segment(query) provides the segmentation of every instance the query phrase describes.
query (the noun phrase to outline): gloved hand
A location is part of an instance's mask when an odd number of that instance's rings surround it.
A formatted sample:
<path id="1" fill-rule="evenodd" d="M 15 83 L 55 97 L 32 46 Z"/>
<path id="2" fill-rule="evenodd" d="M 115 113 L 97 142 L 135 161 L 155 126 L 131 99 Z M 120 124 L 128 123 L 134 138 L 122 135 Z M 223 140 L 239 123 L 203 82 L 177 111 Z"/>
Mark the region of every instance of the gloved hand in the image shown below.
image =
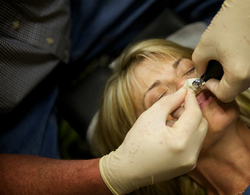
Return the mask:
<path id="1" fill-rule="evenodd" d="M 250 0 L 226 0 L 217 14 L 213 19 L 211 23 L 203 34 L 198 45 L 195 49 L 192 58 L 195 64 L 196 70 L 199 77 L 205 72 L 208 61 L 213 59 L 218 61 L 222 64 L 224 71 L 224 75 L 219 83 L 219 80 L 212 79 L 206 82 L 206 87 L 216 95 L 221 101 L 228 102 L 232 101 L 236 95 L 245 90 L 250 86 L 250 10 Z"/>
<path id="2" fill-rule="evenodd" d="M 197 101 L 193 91 L 182 88 L 175 93 L 162 98 L 140 116 L 134 125 L 125 137 L 124 141 L 117 150 L 103 157 L 100 161 L 99 165 L 101 174 L 103 179 L 113 194 L 125 194 L 144 186 L 168 180 L 192 170 L 196 165 L 197 159 L 204 139 L 207 131 L 207 122 L 203 117 Z M 174 111 L 173 117 L 179 119 L 176 121 L 166 121 L 167 116 Z M 183 103 L 184 101 L 184 107 L 178 108 Z"/>

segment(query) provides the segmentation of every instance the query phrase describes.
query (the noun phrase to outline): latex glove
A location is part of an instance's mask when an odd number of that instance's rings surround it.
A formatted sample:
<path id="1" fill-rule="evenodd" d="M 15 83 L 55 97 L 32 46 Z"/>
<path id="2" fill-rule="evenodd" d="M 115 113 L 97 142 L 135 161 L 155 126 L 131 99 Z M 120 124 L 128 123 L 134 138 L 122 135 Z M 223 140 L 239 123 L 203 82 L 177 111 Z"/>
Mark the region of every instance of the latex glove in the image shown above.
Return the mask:
<path id="1" fill-rule="evenodd" d="M 193 91 L 189 89 L 187 94 L 187 89 L 182 88 L 176 93 L 162 98 L 141 115 L 126 136 L 124 141 L 117 150 L 102 158 L 99 164 L 102 177 L 106 184 L 113 194 L 125 194 L 144 186 L 168 180 L 192 170 L 195 167 L 200 150 L 207 131 L 207 123 L 203 116 Z M 185 101 L 183 110 L 179 109 L 173 114 L 179 119 L 175 122 L 166 122 L 167 116 L 179 107 Z"/>
<path id="2" fill-rule="evenodd" d="M 203 34 L 197 47 L 196 47 L 192 57 L 195 64 L 196 70 L 199 77 L 205 72 L 208 61 L 212 59 L 218 61 L 222 64 L 224 71 L 224 75 L 220 81 L 213 79 L 207 81 L 205 86 L 221 100 L 225 102 L 229 102 L 233 100 L 237 94 L 247 89 L 250 85 L 250 0 L 226 0 L 217 14 L 213 19 L 211 23 Z"/>

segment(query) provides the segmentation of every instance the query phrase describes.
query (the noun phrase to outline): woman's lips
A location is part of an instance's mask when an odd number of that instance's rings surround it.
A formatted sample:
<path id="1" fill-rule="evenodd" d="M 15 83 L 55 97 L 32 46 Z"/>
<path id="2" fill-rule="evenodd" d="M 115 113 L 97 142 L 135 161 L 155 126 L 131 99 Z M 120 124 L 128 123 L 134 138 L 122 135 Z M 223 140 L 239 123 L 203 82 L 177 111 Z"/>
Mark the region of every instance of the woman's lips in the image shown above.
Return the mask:
<path id="1" fill-rule="evenodd" d="M 197 97 L 196 97 L 198 102 L 201 109 L 201 110 L 206 106 L 212 102 L 215 98 L 214 94 L 208 90 L 203 90 L 205 91 L 201 91 Z"/>

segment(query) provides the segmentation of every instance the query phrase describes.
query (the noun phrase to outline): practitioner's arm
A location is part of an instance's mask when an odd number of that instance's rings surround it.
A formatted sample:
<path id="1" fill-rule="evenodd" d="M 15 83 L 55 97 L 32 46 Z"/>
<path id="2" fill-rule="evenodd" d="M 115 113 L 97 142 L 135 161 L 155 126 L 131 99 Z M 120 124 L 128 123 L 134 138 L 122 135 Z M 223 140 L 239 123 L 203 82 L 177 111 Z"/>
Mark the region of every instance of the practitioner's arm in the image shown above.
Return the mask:
<path id="1" fill-rule="evenodd" d="M 127 135 L 124 141 L 117 150 L 107 155 L 101 159 L 85 160 L 57 160 L 34 156 L 5 154 L 0 154 L 0 194 L 40 194 L 63 195 L 85 194 L 92 195 L 125 194 L 144 186 L 149 185 L 170 179 L 187 172 L 191 170 L 195 167 L 202 144 L 207 131 L 207 123 L 203 117 L 195 96 L 192 90 L 187 91 L 183 88 L 176 93 L 162 98 L 150 108 L 142 114 Z M 173 124 L 169 125 L 166 120 L 167 116 L 175 111 L 184 102 L 183 110 L 175 113 L 175 117 L 179 119 Z"/>
<path id="2" fill-rule="evenodd" d="M 62 195 L 86 194 L 91 195 L 108 195 L 112 194 L 106 186 L 102 179 L 99 169 L 99 159 L 85 160 L 58 160 L 28 155 L 0 154 L 0 194 L 12 195 L 16 194 L 21 195 L 37 194 Z"/>

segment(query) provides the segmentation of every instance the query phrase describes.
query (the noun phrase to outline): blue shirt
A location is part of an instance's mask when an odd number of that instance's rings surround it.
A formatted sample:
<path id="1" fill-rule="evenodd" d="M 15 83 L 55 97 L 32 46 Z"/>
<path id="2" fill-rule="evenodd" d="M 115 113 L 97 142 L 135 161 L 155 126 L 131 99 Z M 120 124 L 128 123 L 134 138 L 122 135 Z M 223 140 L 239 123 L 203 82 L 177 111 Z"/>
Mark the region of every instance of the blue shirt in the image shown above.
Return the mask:
<path id="1" fill-rule="evenodd" d="M 243 195 L 250 195 L 250 184 L 246 189 Z"/>

